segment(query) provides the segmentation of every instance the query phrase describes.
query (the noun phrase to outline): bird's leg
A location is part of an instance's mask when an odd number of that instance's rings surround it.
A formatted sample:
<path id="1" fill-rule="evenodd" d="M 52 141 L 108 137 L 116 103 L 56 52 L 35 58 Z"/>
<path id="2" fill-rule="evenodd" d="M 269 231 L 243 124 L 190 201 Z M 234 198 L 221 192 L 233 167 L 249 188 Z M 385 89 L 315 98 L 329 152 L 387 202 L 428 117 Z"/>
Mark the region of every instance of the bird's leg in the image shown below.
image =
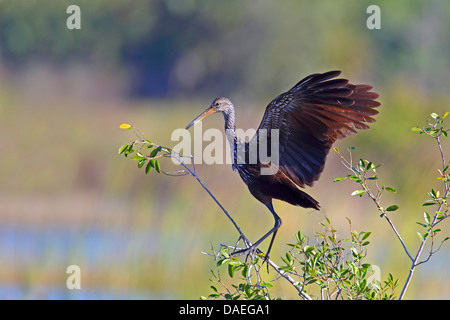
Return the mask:
<path id="1" fill-rule="evenodd" d="M 279 226 L 278 227 L 273 233 L 268 249 L 266 254 L 264 258 L 264 260 L 266 263 L 268 259 L 269 261 L 269 254 L 271 250 L 274 240 L 278 230 Z M 279 223 L 280 225 L 281 227 L 281 218 Z"/>
<path id="2" fill-rule="evenodd" d="M 282 219 L 278 216 L 274 210 L 272 203 L 270 202 L 271 203 L 267 204 L 266 205 L 273 215 L 275 220 L 275 224 L 273 229 L 265 236 L 267 237 L 272 231 L 273 233 L 267 252 L 264 258 L 264 260 L 266 263 L 269 259 L 269 254 L 271 250 L 273 243 L 279 228 L 281 227 L 282 223 Z"/>
<path id="3" fill-rule="evenodd" d="M 275 224 L 273 228 L 248 248 L 233 253 L 234 257 L 235 256 L 241 255 L 247 253 L 256 252 L 257 248 L 261 242 L 265 240 L 269 235 L 273 234 L 272 237 L 268 250 L 263 260 L 267 262 L 269 258 L 269 254 L 273 244 L 276 235 L 278 230 L 282 224 L 282 220 L 281 219 L 275 212 L 271 203 L 266 204 L 266 205 L 273 215 L 275 220 Z"/>

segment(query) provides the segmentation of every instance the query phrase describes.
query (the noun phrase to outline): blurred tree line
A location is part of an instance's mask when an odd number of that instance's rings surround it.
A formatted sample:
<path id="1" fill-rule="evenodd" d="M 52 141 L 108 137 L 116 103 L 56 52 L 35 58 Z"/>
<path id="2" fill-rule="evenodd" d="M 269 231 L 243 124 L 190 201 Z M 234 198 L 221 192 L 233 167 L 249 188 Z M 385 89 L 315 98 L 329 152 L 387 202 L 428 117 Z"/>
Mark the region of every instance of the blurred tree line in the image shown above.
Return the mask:
<path id="1" fill-rule="evenodd" d="M 319 2 L 287 0 L 278 1 L 262 0 L 140 0 L 76 0 L 72 1 L 50 0 L 2 0 L 0 4 L 0 62 L 9 69 L 18 72 L 32 63 L 46 62 L 63 67 L 68 61 L 79 61 L 113 70 L 117 68 L 124 69 L 129 80 L 129 94 L 135 96 L 162 97 L 185 95 L 220 94 L 252 90 L 244 95 L 251 98 L 269 91 L 286 89 L 286 85 L 312 72 L 322 72 L 334 68 L 385 84 L 399 76 L 419 81 L 424 89 L 437 90 L 448 90 L 448 77 L 450 49 L 450 2 L 446 0 L 376 1 L 381 8 L 382 30 L 370 30 L 366 29 L 367 7 L 373 2 L 348 0 L 339 1 L 325 0 Z M 66 25 L 66 9 L 71 3 L 81 7 L 81 30 L 67 30 Z"/>

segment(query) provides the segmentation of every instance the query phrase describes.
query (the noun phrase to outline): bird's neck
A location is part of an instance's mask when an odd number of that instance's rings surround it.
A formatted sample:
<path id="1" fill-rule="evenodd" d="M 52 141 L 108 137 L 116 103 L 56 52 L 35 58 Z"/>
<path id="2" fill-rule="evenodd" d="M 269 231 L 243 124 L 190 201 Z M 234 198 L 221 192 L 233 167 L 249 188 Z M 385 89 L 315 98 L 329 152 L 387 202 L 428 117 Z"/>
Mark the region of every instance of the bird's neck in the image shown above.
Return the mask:
<path id="1" fill-rule="evenodd" d="M 232 141 L 237 141 L 238 139 L 236 132 L 235 113 L 234 108 L 230 108 L 223 112 L 223 113 L 225 121 L 225 129 L 227 137 L 231 144 Z"/>
<path id="2" fill-rule="evenodd" d="M 230 108 L 223 112 L 223 113 L 225 121 L 225 129 L 229 129 L 235 131 L 236 127 L 235 120 L 235 112 L 234 108 Z"/>

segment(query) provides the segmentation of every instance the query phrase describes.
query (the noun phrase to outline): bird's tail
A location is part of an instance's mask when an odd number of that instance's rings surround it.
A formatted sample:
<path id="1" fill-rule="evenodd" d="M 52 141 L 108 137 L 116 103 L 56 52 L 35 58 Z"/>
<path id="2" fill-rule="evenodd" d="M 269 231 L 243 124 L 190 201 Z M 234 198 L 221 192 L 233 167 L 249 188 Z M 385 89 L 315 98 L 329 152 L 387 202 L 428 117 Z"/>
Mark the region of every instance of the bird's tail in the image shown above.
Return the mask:
<path id="1" fill-rule="evenodd" d="M 306 208 L 312 208 L 318 211 L 320 207 L 319 202 L 296 186 L 291 186 L 283 185 L 282 189 L 281 194 L 274 194 L 273 197 L 287 202 L 292 205 L 299 206 Z"/>
<path id="2" fill-rule="evenodd" d="M 320 207 L 319 202 L 305 192 L 301 190 L 298 186 L 287 178 L 281 183 L 280 181 L 269 184 L 270 188 L 263 189 L 267 184 L 263 184 L 259 187 L 263 188 L 259 193 L 254 194 L 261 202 L 266 203 L 265 200 L 267 199 L 259 199 L 257 196 L 262 192 L 266 196 L 287 202 L 292 205 L 299 206 L 306 208 L 312 208 L 318 210 Z M 272 176 L 263 176 L 266 177 L 274 177 Z"/>
<path id="3" fill-rule="evenodd" d="M 312 208 L 318 211 L 320 207 L 319 202 L 312 197 L 306 193 L 299 189 L 297 189 L 296 191 L 295 189 L 296 195 L 294 203 L 291 203 L 291 204 L 299 206 L 306 208 Z"/>

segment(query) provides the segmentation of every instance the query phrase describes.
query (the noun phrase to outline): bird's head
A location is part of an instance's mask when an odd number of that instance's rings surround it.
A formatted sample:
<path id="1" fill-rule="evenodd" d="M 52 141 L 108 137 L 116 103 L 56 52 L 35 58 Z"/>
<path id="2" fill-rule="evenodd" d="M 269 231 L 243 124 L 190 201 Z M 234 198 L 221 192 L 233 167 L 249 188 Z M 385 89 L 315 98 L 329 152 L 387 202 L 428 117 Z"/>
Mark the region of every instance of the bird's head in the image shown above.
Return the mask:
<path id="1" fill-rule="evenodd" d="M 229 99 L 225 97 L 220 97 L 213 100 L 209 108 L 208 108 L 191 122 L 190 122 L 186 128 L 187 129 L 188 129 L 198 122 L 202 120 L 204 118 L 214 113 L 220 112 L 227 113 L 232 109 L 233 109 L 233 105 Z"/>

